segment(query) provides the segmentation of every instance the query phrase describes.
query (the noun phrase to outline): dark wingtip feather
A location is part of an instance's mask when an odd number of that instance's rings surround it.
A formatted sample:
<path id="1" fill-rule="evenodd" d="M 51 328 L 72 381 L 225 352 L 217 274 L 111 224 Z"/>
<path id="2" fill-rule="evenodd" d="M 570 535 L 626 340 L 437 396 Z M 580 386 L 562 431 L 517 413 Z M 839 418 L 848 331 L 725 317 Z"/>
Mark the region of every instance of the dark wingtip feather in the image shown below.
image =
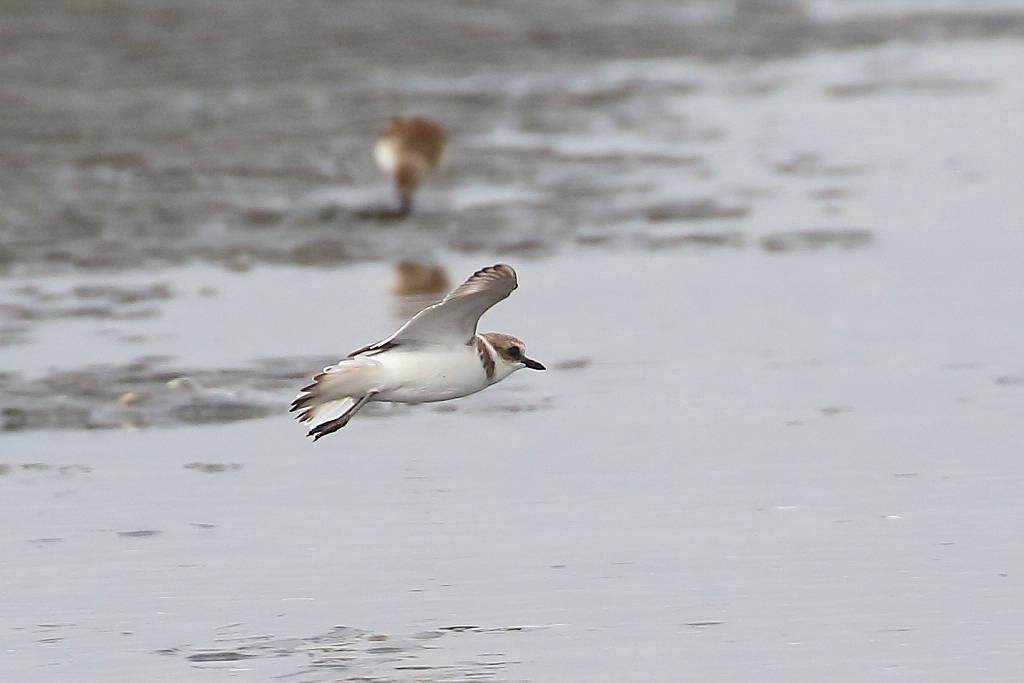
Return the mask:
<path id="1" fill-rule="evenodd" d="M 312 401 L 314 395 L 307 393 L 301 394 L 294 399 L 290 405 L 289 412 L 293 412 L 307 407 Z"/>

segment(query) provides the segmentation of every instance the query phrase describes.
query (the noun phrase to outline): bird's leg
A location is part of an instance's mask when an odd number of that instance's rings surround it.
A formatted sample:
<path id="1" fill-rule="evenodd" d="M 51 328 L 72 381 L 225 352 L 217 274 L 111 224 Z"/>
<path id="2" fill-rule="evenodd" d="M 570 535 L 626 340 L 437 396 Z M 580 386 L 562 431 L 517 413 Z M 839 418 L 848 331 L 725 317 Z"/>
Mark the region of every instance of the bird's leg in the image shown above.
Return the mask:
<path id="1" fill-rule="evenodd" d="M 399 187 L 399 206 L 395 215 L 395 218 L 405 217 L 411 213 L 413 206 L 413 200 L 414 188 L 410 187 Z"/>
<path id="2" fill-rule="evenodd" d="M 316 426 L 309 431 L 307 435 L 312 436 L 314 441 L 328 434 L 343 428 L 355 414 L 360 409 L 379 392 L 370 392 L 363 396 L 339 417 Z"/>

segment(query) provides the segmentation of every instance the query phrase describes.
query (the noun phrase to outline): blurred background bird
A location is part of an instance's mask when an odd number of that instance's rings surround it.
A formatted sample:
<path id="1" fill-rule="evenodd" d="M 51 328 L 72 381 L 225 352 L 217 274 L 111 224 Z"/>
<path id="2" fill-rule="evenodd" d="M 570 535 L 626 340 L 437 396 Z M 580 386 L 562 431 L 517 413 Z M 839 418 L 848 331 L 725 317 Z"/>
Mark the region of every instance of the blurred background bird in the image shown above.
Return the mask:
<path id="1" fill-rule="evenodd" d="M 392 178 L 398 197 L 398 207 L 394 210 L 381 212 L 380 218 L 401 218 L 412 212 L 414 193 L 428 174 L 436 169 L 446 141 L 446 133 L 440 125 L 426 118 L 414 117 L 391 117 L 389 127 L 377 141 L 373 153 L 377 165 Z"/>

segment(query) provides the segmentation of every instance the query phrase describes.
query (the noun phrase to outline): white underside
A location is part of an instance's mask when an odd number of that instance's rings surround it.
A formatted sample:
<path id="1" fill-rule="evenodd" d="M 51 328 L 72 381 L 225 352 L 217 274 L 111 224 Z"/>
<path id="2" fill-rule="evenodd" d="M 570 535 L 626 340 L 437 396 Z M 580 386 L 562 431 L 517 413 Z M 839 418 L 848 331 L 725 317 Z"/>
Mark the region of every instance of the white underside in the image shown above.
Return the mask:
<path id="1" fill-rule="evenodd" d="M 497 361 L 493 381 L 488 380 L 485 370 L 474 346 L 461 346 L 430 345 L 424 350 L 390 350 L 372 355 L 347 359 L 326 370 L 326 376 L 320 379 L 313 393 L 323 402 L 361 396 L 373 392 L 372 401 L 411 403 L 423 403 L 447 400 L 475 393 L 508 376 L 520 366 Z M 322 419 L 318 410 L 317 421 Z"/>
<path id="2" fill-rule="evenodd" d="M 374 159 L 378 166 L 389 176 L 394 174 L 398 164 L 398 155 L 397 144 L 393 139 L 387 138 L 383 138 L 376 143 L 373 152 Z"/>
<path id="3" fill-rule="evenodd" d="M 439 346 L 437 350 L 423 351 L 388 351 L 372 358 L 379 364 L 379 393 L 371 400 L 409 403 L 420 403 L 440 401 L 468 395 L 480 391 L 489 385 L 484 368 L 474 348 L 466 346 L 453 348 Z"/>

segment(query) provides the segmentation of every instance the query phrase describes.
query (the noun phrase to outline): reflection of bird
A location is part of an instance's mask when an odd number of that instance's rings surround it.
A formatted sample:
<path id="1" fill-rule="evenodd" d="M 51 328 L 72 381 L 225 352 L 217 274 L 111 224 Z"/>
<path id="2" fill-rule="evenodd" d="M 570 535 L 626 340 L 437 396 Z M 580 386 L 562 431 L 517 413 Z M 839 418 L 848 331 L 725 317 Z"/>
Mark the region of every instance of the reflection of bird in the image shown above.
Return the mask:
<path id="1" fill-rule="evenodd" d="M 374 158 L 379 167 L 392 178 L 399 196 L 399 208 L 395 211 L 380 213 L 381 217 L 404 217 L 411 211 L 415 191 L 426 176 L 437 167 L 446 139 L 446 135 L 441 125 L 422 117 L 392 117 L 388 128 L 378 140 L 374 148 Z"/>
<path id="2" fill-rule="evenodd" d="M 439 266 L 428 266 L 412 261 L 403 261 L 395 264 L 395 280 L 390 292 L 396 296 L 409 296 L 442 293 L 450 287 L 447 275 L 443 267 Z"/>
<path id="3" fill-rule="evenodd" d="M 440 301 L 444 293 L 450 289 L 449 279 L 443 267 L 439 266 L 429 266 L 411 261 L 404 261 L 396 264 L 394 269 L 395 279 L 390 291 L 392 298 L 392 313 L 396 318 L 408 319 L 424 308 Z"/>
<path id="4" fill-rule="evenodd" d="M 296 419 L 312 425 L 308 435 L 318 439 L 345 426 L 354 414 L 370 400 L 414 404 L 447 400 L 475 393 L 523 368 L 543 370 L 544 365 L 525 356 L 525 345 L 519 340 L 503 333 L 476 333 L 478 320 L 490 307 L 507 297 L 518 286 L 515 271 L 508 265 L 499 264 L 479 270 L 438 304 L 422 310 L 389 338 L 354 351 L 337 364 L 326 368 L 292 402 L 291 411 L 300 411 Z"/>

